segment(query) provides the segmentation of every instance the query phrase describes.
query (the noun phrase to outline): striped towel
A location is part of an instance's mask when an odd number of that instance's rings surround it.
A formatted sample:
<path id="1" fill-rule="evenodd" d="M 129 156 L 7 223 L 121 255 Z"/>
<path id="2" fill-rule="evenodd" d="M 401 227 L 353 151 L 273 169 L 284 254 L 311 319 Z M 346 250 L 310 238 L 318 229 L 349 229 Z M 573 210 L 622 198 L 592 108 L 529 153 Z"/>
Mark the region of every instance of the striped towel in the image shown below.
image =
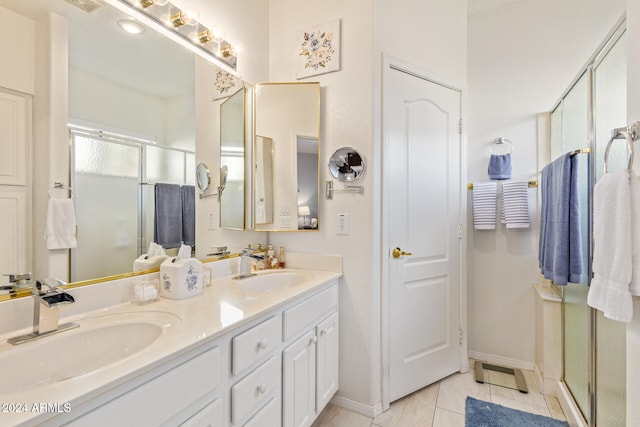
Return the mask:
<path id="1" fill-rule="evenodd" d="M 473 212 L 474 228 L 477 230 L 492 230 L 496 228 L 497 196 L 497 184 L 494 182 L 473 183 Z"/>
<path id="2" fill-rule="evenodd" d="M 509 181 L 502 183 L 502 198 L 501 221 L 508 228 L 530 228 L 530 222 L 528 200 L 528 181 Z"/>

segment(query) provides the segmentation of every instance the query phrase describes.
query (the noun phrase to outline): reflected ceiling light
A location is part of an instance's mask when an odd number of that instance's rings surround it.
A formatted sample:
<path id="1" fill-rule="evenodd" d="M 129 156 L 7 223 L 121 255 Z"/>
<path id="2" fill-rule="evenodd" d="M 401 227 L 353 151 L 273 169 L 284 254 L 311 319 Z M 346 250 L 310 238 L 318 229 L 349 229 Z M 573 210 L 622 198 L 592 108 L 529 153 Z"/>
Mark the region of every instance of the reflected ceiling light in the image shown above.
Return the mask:
<path id="1" fill-rule="evenodd" d="M 129 19 L 121 19 L 116 22 L 120 28 L 130 34 L 138 35 L 144 32 L 145 30 L 143 26 L 137 22 L 133 20 Z"/>
<path id="2" fill-rule="evenodd" d="M 154 5 L 160 6 L 164 6 L 168 4 L 168 0 L 141 0 L 139 1 L 140 7 L 147 9 L 145 8 L 147 8 Z"/>

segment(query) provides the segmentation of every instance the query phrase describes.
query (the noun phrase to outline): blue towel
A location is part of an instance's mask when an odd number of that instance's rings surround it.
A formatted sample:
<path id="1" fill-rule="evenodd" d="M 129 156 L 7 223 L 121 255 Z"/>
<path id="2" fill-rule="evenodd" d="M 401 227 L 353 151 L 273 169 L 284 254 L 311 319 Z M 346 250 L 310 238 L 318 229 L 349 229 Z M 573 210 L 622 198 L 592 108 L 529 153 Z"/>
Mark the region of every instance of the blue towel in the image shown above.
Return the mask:
<path id="1" fill-rule="evenodd" d="M 195 246 L 195 187 L 191 185 L 186 185 L 181 187 L 182 203 L 182 231 L 184 244 L 186 245 Z"/>
<path id="2" fill-rule="evenodd" d="M 181 189 L 180 185 L 155 183 L 155 190 L 154 235 L 154 242 L 166 249 L 181 247 L 183 235 L 182 216 L 182 206 Z"/>
<path id="3" fill-rule="evenodd" d="M 488 171 L 489 177 L 493 180 L 501 180 L 510 179 L 512 174 L 511 157 L 510 153 L 500 155 L 491 155 L 489 162 Z"/>
<path id="4" fill-rule="evenodd" d="M 546 166 L 542 171 L 541 188 L 542 199 L 539 244 L 539 265 L 543 276 L 558 285 L 565 285 L 569 282 L 578 283 L 582 281 L 583 260 L 580 227 L 580 208 L 578 182 L 578 157 L 565 154 Z"/>

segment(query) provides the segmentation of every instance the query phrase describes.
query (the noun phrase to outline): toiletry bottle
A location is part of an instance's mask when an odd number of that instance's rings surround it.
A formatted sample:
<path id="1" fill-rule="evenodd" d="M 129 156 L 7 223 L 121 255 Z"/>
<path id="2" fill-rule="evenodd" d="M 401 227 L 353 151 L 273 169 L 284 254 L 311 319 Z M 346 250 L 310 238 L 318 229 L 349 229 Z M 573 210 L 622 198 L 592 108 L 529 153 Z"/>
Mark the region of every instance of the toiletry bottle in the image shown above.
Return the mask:
<path id="1" fill-rule="evenodd" d="M 265 259 L 265 267 L 266 269 L 270 269 L 274 268 L 274 259 L 276 260 L 275 263 L 277 263 L 277 258 L 275 257 L 275 253 L 272 245 L 268 245 L 268 248 Z"/>
<path id="2" fill-rule="evenodd" d="M 281 246 L 279 250 L 278 264 L 278 268 L 282 268 L 281 269 L 285 268 L 285 251 L 283 246 Z"/>

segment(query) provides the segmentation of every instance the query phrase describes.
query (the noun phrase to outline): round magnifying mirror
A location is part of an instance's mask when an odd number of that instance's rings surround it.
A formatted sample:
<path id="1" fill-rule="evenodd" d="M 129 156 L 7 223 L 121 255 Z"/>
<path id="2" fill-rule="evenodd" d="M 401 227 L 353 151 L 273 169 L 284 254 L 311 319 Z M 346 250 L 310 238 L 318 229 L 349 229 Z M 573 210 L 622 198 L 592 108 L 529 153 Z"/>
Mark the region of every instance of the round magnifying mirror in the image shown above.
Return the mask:
<path id="1" fill-rule="evenodd" d="M 210 182 L 210 172 L 207 166 L 203 163 L 199 163 L 196 168 L 196 179 L 199 189 L 203 192 L 209 188 Z"/>
<path id="2" fill-rule="evenodd" d="M 329 169 L 332 176 L 340 181 L 352 181 L 361 177 L 365 171 L 365 162 L 362 156 L 354 149 L 350 147 L 342 147 L 334 152 L 329 161 Z"/>

